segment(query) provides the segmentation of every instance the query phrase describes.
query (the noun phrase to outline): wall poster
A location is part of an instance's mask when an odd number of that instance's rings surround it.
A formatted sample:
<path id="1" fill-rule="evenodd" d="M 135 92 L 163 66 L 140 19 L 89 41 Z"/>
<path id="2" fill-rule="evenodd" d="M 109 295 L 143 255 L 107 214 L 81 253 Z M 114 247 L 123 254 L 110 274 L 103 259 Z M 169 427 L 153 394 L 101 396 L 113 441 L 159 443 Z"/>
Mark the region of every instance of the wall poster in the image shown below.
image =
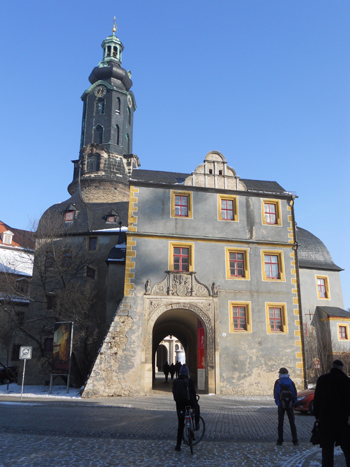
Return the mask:
<path id="1" fill-rule="evenodd" d="M 53 343 L 53 352 L 52 373 L 57 374 L 69 374 L 71 353 L 72 353 L 73 323 L 72 322 L 56 322 L 55 325 Z"/>

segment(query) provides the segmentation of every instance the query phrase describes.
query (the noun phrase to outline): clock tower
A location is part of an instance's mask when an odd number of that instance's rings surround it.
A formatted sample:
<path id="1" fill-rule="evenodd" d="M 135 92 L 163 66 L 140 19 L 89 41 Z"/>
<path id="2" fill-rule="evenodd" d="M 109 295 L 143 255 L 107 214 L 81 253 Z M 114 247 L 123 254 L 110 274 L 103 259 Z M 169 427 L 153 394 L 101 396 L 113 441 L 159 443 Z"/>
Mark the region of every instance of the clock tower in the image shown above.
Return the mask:
<path id="1" fill-rule="evenodd" d="M 121 65 L 124 46 L 116 35 L 116 26 L 114 21 L 112 34 L 102 42 L 103 55 L 102 60 L 93 70 L 89 77 L 91 85 L 82 95 L 83 107 L 82 127 L 79 159 L 74 161 L 74 171 L 73 180 L 67 189 L 72 195 L 80 184 L 82 198 L 87 202 L 107 202 L 126 201 L 128 197 L 128 179 L 134 168 L 140 165 L 137 156 L 132 153 L 133 130 L 134 112 L 136 108 L 135 96 L 131 90 L 132 84 L 130 71 L 126 71 Z"/>

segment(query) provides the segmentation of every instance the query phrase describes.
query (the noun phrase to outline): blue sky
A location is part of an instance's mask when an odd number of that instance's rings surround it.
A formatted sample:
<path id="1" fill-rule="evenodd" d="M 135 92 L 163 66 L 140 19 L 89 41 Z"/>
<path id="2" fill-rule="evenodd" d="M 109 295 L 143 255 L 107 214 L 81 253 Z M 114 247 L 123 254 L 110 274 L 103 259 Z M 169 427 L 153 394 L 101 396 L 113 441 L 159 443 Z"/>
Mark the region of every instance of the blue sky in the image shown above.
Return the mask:
<path id="1" fill-rule="evenodd" d="M 124 44 L 123 67 L 132 71 L 137 108 L 135 115 L 133 152 L 138 155 L 144 169 L 191 172 L 210 150 L 219 150 L 241 178 L 275 180 L 287 190 L 297 194 L 296 215 L 298 225 L 309 230 L 326 244 L 336 264 L 345 269 L 341 274 L 345 309 L 350 307 L 349 199 L 350 101 L 350 2 L 335 0 L 162 0 L 94 1 L 86 0 L 20 1 L 0 3 L 2 103 L 1 107 L 2 159 L 1 170 L 2 198 L 0 219 L 14 227 L 27 229 L 50 205 L 68 199 L 67 186 L 72 181 L 73 167 L 71 161 L 78 158 L 82 105 L 80 97 L 89 86 L 88 75 L 102 58 L 101 42 L 111 33 L 112 19 L 116 15 L 118 36 Z"/>

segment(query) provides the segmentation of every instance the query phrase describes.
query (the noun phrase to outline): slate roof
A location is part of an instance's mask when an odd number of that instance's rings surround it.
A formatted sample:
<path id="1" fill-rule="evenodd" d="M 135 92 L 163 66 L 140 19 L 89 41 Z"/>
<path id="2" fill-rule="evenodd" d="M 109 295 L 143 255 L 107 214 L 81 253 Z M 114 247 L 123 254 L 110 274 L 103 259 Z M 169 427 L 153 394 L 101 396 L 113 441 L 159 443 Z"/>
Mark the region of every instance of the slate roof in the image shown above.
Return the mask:
<path id="1" fill-rule="evenodd" d="M 246 186 L 248 191 L 255 191 L 269 193 L 280 193 L 278 194 L 286 193 L 286 190 L 282 187 L 276 182 L 274 181 L 265 181 L 255 180 L 245 179 L 241 179 L 241 180 Z"/>
<path id="2" fill-rule="evenodd" d="M 130 180 L 141 181 L 149 183 L 153 183 L 176 184 L 176 185 L 183 184 L 186 178 L 190 176 L 191 174 L 171 172 L 147 170 L 139 169 L 134 169 L 130 178 Z M 287 192 L 276 182 L 272 181 L 265 181 L 245 179 L 240 179 L 247 187 L 247 191 L 255 191 L 269 193 L 277 193 L 279 194 Z"/>
<path id="3" fill-rule="evenodd" d="M 343 269 L 336 265 L 333 261 L 328 249 L 320 239 L 308 231 L 297 226 L 296 234 L 297 232 L 297 241 L 299 245 L 298 250 L 299 267 L 303 268 L 329 270 L 338 271 L 342 271 Z"/>
<path id="4" fill-rule="evenodd" d="M 107 264 L 110 263 L 114 262 L 125 263 L 126 255 L 126 237 L 125 232 L 122 232 L 118 237 L 118 241 L 116 245 L 111 249 L 108 256 L 106 260 Z"/>
<path id="5" fill-rule="evenodd" d="M 328 316 L 333 317 L 346 318 L 350 319 L 350 312 L 338 307 L 324 306 L 318 306 L 317 308 L 327 314 Z"/>
<path id="6" fill-rule="evenodd" d="M 40 220 L 37 233 L 39 236 L 44 235 L 51 230 L 60 234 L 71 234 L 85 232 L 89 232 L 97 230 L 105 230 L 118 229 L 119 225 L 116 223 L 111 224 L 106 222 L 107 215 L 114 210 L 119 216 L 123 226 L 128 226 L 128 202 L 104 203 L 84 203 L 81 198 L 77 189 L 71 198 L 63 202 L 55 204 L 46 210 Z M 71 205 L 76 208 L 76 216 L 73 222 L 65 222 L 65 212 Z"/>
<path id="7" fill-rule="evenodd" d="M 160 171 L 147 170 L 139 169 L 134 169 L 130 178 L 130 180 L 142 181 L 150 183 L 176 184 L 183 184 L 185 180 L 191 174 Z"/>

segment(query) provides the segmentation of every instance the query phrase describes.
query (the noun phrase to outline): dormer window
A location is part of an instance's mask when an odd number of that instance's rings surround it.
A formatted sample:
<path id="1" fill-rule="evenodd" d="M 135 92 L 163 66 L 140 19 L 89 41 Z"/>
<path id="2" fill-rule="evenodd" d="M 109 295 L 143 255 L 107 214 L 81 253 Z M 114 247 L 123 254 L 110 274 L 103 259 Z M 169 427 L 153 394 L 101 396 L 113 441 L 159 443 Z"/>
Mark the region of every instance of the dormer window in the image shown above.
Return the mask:
<path id="1" fill-rule="evenodd" d="M 2 240 L 3 244 L 6 244 L 11 245 L 12 243 L 12 239 L 14 234 L 10 231 L 9 230 L 2 233 Z"/>
<path id="2" fill-rule="evenodd" d="M 116 217 L 117 216 L 111 215 L 107 217 L 107 223 L 116 223 Z"/>
<path id="3" fill-rule="evenodd" d="M 74 220 L 74 211 L 67 211 L 65 214 L 65 221 L 68 222 L 73 222 Z"/>

